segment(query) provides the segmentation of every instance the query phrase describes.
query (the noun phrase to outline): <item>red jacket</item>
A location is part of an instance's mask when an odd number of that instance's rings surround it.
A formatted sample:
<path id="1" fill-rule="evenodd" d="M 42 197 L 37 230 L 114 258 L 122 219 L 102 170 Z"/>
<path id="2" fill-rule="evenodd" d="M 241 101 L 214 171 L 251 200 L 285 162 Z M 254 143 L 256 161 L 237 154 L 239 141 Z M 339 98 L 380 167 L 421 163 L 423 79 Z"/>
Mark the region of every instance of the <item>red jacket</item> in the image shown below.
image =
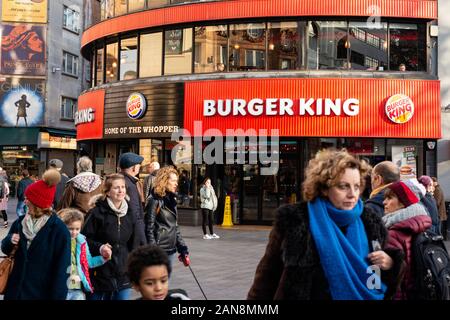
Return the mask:
<path id="1" fill-rule="evenodd" d="M 425 215 L 420 215 L 399 222 L 391 226 L 388 230 L 389 232 L 388 247 L 394 247 L 403 250 L 405 254 L 405 271 L 403 279 L 400 286 L 397 291 L 395 298 L 397 300 L 406 300 L 414 285 L 414 275 L 411 269 L 412 257 L 412 251 L 411 249 L 413 236 L 422 232 L 430 228 L 432 224 L 432 221 L 430 217 Z"/>

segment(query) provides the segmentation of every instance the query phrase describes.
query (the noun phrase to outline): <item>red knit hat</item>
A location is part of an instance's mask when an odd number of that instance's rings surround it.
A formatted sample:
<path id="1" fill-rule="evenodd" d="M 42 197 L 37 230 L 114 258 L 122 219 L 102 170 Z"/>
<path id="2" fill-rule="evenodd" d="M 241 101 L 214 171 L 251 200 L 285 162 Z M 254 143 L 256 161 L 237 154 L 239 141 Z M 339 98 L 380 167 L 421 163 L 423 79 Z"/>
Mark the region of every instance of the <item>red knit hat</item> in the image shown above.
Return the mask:
<path id="1" fill-rule="evenodd" d="M 59 172 L 54 169 L 50 169 L 45 172 L 42 179 L 28 186 L 25 191 L 25 197 L 33 204 L 37 207 L 42 209 L 51 208 L 53 203 L 56 190 L 56 185 L 61 181 L 61 176 Z"/>
<path id="2" fill-rule="evenodd" d="M 401 181 L 399 181 L 389 185 L 388 188 L 393 191 L 398 198 L 401 203 L 406 207 L 407 207 L 414 204 L 419 202 L 419 200 L 417 197 L 405 183 Z"/>

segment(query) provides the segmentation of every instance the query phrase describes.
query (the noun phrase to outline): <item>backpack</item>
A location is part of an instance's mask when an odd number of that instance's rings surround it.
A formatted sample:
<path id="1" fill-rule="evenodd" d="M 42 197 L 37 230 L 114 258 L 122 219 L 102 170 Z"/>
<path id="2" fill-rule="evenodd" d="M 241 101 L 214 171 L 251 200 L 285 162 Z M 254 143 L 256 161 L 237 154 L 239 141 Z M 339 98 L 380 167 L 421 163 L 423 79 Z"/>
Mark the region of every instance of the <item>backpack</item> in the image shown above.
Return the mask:
<path id="1" fill-rule="evenodd" d="M 450 300 L 450 258 L 444 243 L 443 237 L 430 231 L 426 231 L 414 236 L 412 243 L 412 255 L 413 259 L 412 264 L 415 280 L 414 296 L 412 298 L 415 300 Z"/>

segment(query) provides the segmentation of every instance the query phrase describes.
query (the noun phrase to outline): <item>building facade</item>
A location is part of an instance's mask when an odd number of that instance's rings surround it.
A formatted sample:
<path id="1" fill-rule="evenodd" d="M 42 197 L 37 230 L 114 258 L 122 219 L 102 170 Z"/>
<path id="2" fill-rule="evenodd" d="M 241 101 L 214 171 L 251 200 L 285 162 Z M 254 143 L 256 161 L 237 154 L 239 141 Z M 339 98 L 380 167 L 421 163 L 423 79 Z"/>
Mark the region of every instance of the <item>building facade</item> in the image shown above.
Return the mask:
<path id="1" fill-rule="evenodd" d="M 275 207 L 299 200 L 304 169 L 315 152 L 326 147 L 345 147 L 352 152 L 365 157 L 373 164 L 386 160 L 395 161 L 408 175 L 437 174 L 437 140 L 441 138 L 440 85 L 437 75 L 437 51 L 429 44 L 436 40 L 434 29 L 437 22 L 437 1 L 413 1 L 394 0 L 349 2 L 340 0 L 300 1 L 289 0 L 181 1 L 116 1 L 100 1 L 101 18 L 83 33 L 81 54 L 92 62 L 91 87 L 79 97 L 77 120 L 77 138 L 86 152 L 96 159 L 96 171 L 102 174 L 115 172 L 119 155 L 127 150 L 141 154 L 146 160 L 175 165 L 183 176 L 180 180 L 180 207 L 198 209 L 198 190 L 205 176 L 211 177 L 223 203 L 224 195 L 230 195 L 233 214 L 240 223 L 272 223 Z"/>
<path id="2" fill-rule="evenodd" d="M 42 1 L 2 1 L 1 13 L 2 43 L 0 78 L 2 87 L 0 100 L 0 166 L 6 169 L 12 183 L 19 179 L 21 170 L 26 168 L 34 175 L 41 175 L 47 166 L 49 159 L 56 158 L 61 159 L 64 163 L 63 171 L 69 175 L 73 175 L 78 152 L 74 119 L 79 93 L 89 87 L 90 76 L 89 63 L 83 59 L 79 51 L 82 33 L 85 21 L 83 21 L 85 5 L 83 0 L 68 1 L 64 0 Z"/>

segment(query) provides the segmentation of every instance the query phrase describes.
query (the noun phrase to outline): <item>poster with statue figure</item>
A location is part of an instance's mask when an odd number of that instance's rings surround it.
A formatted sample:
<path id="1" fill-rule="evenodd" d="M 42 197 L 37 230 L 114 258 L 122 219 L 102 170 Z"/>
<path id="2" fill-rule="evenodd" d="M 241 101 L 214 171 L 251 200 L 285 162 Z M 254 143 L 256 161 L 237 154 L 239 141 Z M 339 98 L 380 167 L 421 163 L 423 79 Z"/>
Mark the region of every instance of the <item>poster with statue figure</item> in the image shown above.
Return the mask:
<path id="1" fill-rule="evenodd" d="M 15 77 L 11 77 L 0 83 L 0 126 L 11 127 L 34 127 L 43 125 L 44 120 L 45 102 L 45 81 L 41 80 L 28 79 Z"/>

